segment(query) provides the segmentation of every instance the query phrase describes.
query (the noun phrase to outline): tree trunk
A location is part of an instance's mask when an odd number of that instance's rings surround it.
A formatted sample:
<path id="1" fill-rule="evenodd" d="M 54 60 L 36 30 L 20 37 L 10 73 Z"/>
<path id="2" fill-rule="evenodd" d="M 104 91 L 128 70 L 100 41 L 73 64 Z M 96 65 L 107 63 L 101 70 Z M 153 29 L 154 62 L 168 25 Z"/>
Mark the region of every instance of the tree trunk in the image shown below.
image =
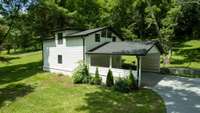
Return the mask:
<path id="1" fill-rule="evenodd" d="M 7 54 L 10 54 L 10 48 L 7 49 Z"/>

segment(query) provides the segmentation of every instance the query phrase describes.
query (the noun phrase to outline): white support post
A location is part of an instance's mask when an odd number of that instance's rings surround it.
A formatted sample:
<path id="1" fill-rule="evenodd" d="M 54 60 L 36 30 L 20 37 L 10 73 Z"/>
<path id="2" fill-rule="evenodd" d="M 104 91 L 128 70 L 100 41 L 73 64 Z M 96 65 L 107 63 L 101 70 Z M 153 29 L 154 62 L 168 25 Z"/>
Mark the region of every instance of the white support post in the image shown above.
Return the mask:
<path id="1" fill-rule="evenodd" d="M 109 69 L 112 69 L 112 55 L 110 55 L 109 58 Z"/>
<path id="2" fill-rule="evenodd" d="M 139 60 L 139 75 L 138 82 L 139 80 L 138 84 L 139 88 L 141 85 L 141 67 L 142 69 L 141 65 L 142 61 L 142 57 L 140 55 Z"/>
<path id="3" fill-rule="evenodd" d="M 137 81 L 138 89 L 141 85 L 141 60 L 142 60 L 141 56 L 137 56 Z"/>

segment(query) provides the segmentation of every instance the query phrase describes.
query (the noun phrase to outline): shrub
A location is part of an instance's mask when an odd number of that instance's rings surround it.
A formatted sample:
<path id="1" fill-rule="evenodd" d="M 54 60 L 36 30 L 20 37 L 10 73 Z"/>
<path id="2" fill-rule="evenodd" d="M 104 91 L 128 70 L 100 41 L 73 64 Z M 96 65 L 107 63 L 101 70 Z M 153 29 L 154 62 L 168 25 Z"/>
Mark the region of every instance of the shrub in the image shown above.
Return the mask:
<path id="1" fill-rule="evenodd" d="M 99 85 L 101 84 L 102 80 L 99 74 L 98 69 L 99 68 L 96 68 L 94 80 L 94 84 Z"/>
<path id="2" fill-rule="evenodd" d="M 83 79 L 82 83 L 89 83 L 91 79 L 91 77 L 89 73 L 88 66 L 84 64 L 84 68 L 83 71 L 84 69 L 83 74 Z"/>
<path id="3" fill-rule="evenodd" d="M 135 89 L 136 87 L 136 83 L 133 73 L 132 75 L 132 71 L 131 69 L 128 77 L 128 82 L 130 90 L 131 89 Z"/>
<path id="4" fill-rule="evenodd" d="M 91 76 L 90 83 L 90 84 L 94 85 L 95 83 L 95 77 Z"/>
<path id="5" fill-rule="evenodd" d="M 106 80 L 106 84 L 109 88 L 110 87 L 114 85 L 114 81 L 112 73 L 113 72 L 109 69 Z"/>
<path id="6" fill-rule="evenodd" d="M 87 65 L 86 65 L 82 63 L 79 64 L 79 65 L 75 70 L 72 77 L 73 78 L 73 82 L 76 83 L 89 83 L 90 79 L 91 79 L 88 69 Z"/>
<path id="7" fill-rule="evenodd" d="M 127 78 L 118 78 L 120 79 L 116 80 L 114 87 L 114 90 L 125 93 L 128 93 L 130 91 L 129 82 Z"/>

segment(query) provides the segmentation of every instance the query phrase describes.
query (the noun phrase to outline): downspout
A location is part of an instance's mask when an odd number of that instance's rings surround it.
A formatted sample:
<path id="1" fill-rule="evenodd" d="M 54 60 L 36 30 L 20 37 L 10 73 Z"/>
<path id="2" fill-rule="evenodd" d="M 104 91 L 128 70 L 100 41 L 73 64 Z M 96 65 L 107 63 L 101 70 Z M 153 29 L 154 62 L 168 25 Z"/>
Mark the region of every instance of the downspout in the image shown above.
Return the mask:
<path id="1" fill-rule="evenodd" d="M 44 40 L 42 38 L 42 68 L 44 71 L 43 67 L 44 69 Z"/>
<path id="2" fill-rule="evenodd" d="M 85 43 L 85 38 L 84 37 L 80 37 L 83 39 L 83 63 L 87 64 L 86 63 L 86 59 L 85 52 L 86 54 L 85 50 L 86 52 Z"/>

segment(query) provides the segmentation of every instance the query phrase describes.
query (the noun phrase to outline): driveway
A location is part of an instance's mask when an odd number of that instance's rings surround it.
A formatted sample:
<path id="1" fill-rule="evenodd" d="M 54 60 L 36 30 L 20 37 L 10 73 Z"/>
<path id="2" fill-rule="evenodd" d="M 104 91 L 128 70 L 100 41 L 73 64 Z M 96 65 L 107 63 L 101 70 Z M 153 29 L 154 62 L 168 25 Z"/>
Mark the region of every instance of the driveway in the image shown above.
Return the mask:
<path id="1" fill-rule="evenodd" d="M 195 79 L 189 78 L 161 75 L 162 74 L 150 73 L 142 73 L 142 81 L 143 85 L 152 89 L 155 91 L 164 99 L 167 110 L 167 113 L 200 113 L 200 79 L 198 78 Z"/>

